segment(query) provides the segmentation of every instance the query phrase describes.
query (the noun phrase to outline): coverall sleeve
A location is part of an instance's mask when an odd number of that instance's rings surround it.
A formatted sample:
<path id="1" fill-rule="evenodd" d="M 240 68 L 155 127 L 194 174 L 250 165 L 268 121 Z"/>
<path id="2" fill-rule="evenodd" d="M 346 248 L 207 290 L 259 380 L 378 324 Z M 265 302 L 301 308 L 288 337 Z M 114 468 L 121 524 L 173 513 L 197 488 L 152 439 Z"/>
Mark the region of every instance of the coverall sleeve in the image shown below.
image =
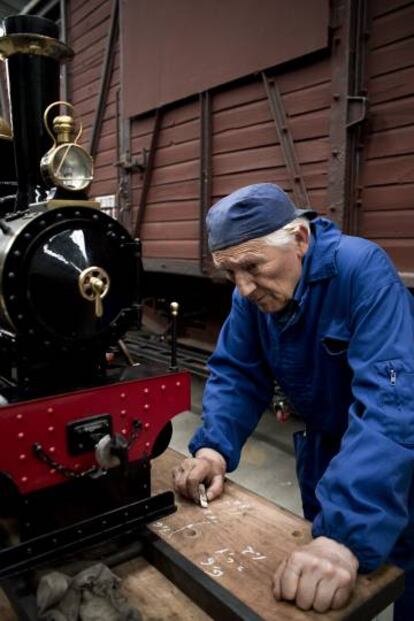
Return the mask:
<path id="1" fill-rule="evenodd" d="M 234 470 L 239 462 L 241 450 L 245 442 L 256 426 L 264 410 L 271 400 L 273 389 L 272 375 L 263 356 L 256 313 L 250 302 L 241 298 L 235 290 L 233 298 L 231 311 L 222 328 L 215 352 L 209 360 L 210 375 L 206 384 L 203 401 L 202 425 L 196 432 L 189 445 L 190 452 L 194 454 L 199 448 L 206 447 L 217 450 L 226 460 L 228 472 Z"/>
<path id="2" fill-rule="evenodd" d="M 349 423 L 339 452 L 331 462 L 315 491 L 322 509 L 313 521 L 313 537 L 324 536 L 337 540 L 350 548 L 359 559 L 361 571 L 372 571 L 388 558 L 398 538 L 408 523 L 409 515 L 408 501 L 414 466 L 414 338 L 412 306 L 408 293 L 401 281 L 395 279 L 374 292 L 370 291 L 375 282 L 362 284 L 360 294 L 354 304 L 350 329 L 351 336 L 348 352 L 348 361 L 353 371 L 352 389 L 354 400 L 349 411 Z"/>

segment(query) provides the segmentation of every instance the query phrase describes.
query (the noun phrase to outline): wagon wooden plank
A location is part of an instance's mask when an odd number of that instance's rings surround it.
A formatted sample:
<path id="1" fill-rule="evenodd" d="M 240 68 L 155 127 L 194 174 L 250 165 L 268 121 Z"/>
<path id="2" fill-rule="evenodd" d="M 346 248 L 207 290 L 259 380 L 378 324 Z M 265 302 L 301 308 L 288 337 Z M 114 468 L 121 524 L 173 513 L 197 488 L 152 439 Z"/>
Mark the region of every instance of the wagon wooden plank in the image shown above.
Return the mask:
<path id="1" fill-rule="evenodd" d="M 79 37 L 75 37 L 71 36 L 71 46 L 73 47 L 75 54 L 81 53 L 83 51 L 93 46 L 97 46 L 101 44 L 104 47 L 108 30 L 108 21 L 105 21 L 95 25 L 81 36 Z"/>
<path id="2" fill-rule="evenodd" d="M 94 181 L 92 185 L 90 194 L 91 198 L 98 196 L 101 196 L 109 194 L 115 194 L 117 187 L 117 183 L 115 177 L 110 179 L 100 180 Z"/>
<path id="3" fill-rule="evenodd" d="M 75 10 L 73 10 L 73 19 L 71 26 L 72 37 L 78 39 L 97 26 L 98 26 L 104 22 L 109 24 L 109 20 L 111 11 L 111 4 L 108 2 L 100 2 L 95 0 L 95 9 L 92 14 L 87 15 L 78 21 L 75 19 L 78 17 Z"/>
<path id="4" fill-rule="evenodd" d="M 395 156 L 374 160 L 370 160 L 366 162 L 364 180 L 366 186 L 375 185 L 384 185 L 400 183 L 410 183 L 414 182 L 414 157 Z"/>
<path id="5" fill-rule="evenodd" d="M 244 105 L 257 101 L 266 99 L 266 94 L 264 89 L 262 80 L 260 78 L 256 78 L 255 80 L 234 85 L 232 88 L 223 88 L 214 93 L 212 100 L 212 111 L 214 114 L 227 109 L 232 109 L 237 106 Z"/>
<path id="6" fill-rule="evenodd" d="M 224 175 L 220 176 L 216 175 L 213 179 L 213 197 L 221 197 L 233 191 L 242 186 L 253 183 L 270 182 L 280 184 L 284 190 L 288 191 L 290 189 L 289 178 L 286 167 L 282 167 L 247 171 L 241 174 Z M 326 166 L 318 164 L 304 164 L 301 168 L 307 189 L 315 189 L 326 188 L 327 176 Z"/>
<path id="7" fill-rule="evenodd" d="M 196 259 L 199 255 L 199 246 L 198 241 L 193 241 L 185 240 L 180 242 L 168 240 L 166 241 L 155 240 L 157 241 L 148 240 L 143 243 L 143 257 L 148 258 L 168 258 L 191 259 Z"/>
<path id="8" fill-rule="evenodd" d="M 87 16 L 92 14 L 96 11 L 98 6 L 101 4 L 107 7 L 108 16 L 109 16 L 111 7 L 111 0 L 89 0 L 88 2 L 84 2 L 84 0 L 71 0 L 71 12 L 70 10 L 71 18 L 71 27 L 73 27 L 78 23 L 83 20 L 87 18 Z"/>
<path id="9" fill-rule="evenodd" d="M 147 204 L 145 215 L 145 223 L 156 222 L 166 222 L 180 220 L 191 220 L 195 219 L 199 216 L 200 210 L 199 201 L 171 201 L 167 203 L 151 204 Z"/>
<path id="10" fill-rule="evenodd" d="M 156 154 L 155 158 L 156 166 L 166 166 L 193 160 L 199 158 L 200 154 L 200 143 L 199 139 L 194 139 L 196 140 L 189 141 L 176 145 L 166 146 L 156 150 Z"/>
<path id="11" fill-rule="evenodd" d="M 375 17 L 380 16 L 380 15 L 394 11 L 408 4 L 409 4 L 409 0 L 375 0 L 370 3 L 370 9 L 372 12 L 372 16 Z"/>
<path id="12" fill-rule="evenodd" d="M 361 222 L 361 235 L 371 238 L 410 238 L 414 238 L 414 203 L 411 209 L 406 210 L 378 211 L 369 211 L 363 212 Z"/>
<path id="13" fill-rule="evenodd" d="M 243 106 L 239 106 L 232 109 L 216 113 L 214 117 L 214 134 L 224 131 L 257 124 L 271 120 L 271 116 L 267 100 L 262 100 Z"/>
<path id="14" fill-rule="evenodd" d="M 157 186 L 152 185 L 149 191 L 148 198 L 148 202 L 157 202 L 169 200 L 174 200 L 199 199 L 199 181 L 198 180 L 183 181 Z M 134 183 L 134 188 L 136 188 L 138 184 L 137 175 L 134 175 L 133 181 Z"/>
<path id="15" fill-rule="evenodd" d="M 365 152 L 366 159 L 371 159 L 389 156 L 408 154 L 414 154 L 414 125 L 401 128 L 395 128 L 388 131 L 373 133 L 367 142 Z"/>
<path id="16" fill-rule="evenodd" d="M 414 239 L 388 239 L 379 238 L 373 240 L 385 249 L 400 272 L 413 272 L 413 249 Z"/>
<path id="17" fill-rule="evenodd" d="M 249 172 L 253 169 L 267 168 L 283 166 L 285 162 L 282 150 L 279 145 L 273 145 L 254 149 L 250 149 L 217 155 L 213 160 L 213 168 L 214 174 L 221 175 L 231 173 L 236 173 L 244 170 Z M 298 158 L 301 163 L 306 163 L 326 161 L 328 156 L 328 150 L 329 146 L 327 141 L 321 140 L 299 142 L 295 144 L 295 148 Z"/>
<path id="18" fill-rule="evenodd" d="M 389 101 L 382 104 L 373 105 L 370 111 L 370 127 L 373 132 L 396 127 L 400 127 L 414 124 L 414 95 L 400 100 Z"/>
<path id="19" fill-rule="evenodd" d="M 295 91 L 300 90 L 306 87 L 315 85 L 330 79 L 331 71 L 331 62 L 329 56 L 318 61 L 304 62 L 301 66 L 297 66 L 293 69 L 286 69 L 282 72 L 269 73 L 269 75 L 274 75 L 278 82 L 279 89 L 282 94 Z"/>
<path id="20" fill-rule="evenodd" d="M 200 133 L 200 122 L 198 117 L 197 119 L 183 123 L 177 126 L 166 127 L 162 129 L 159 134 L 157 144 L 159 148 L 170 146 L 177 146 L 187 142 L 199 139 Z M 132 133 L 132 150 L 134 153 L 140 150 L 144 145 L 147 146 L 151 143 L 152 127 L 148 127 L 148 132 L 141 132 L 140 135 L 134 136 L 134 122 Z"/>
<path id="21" fill-rule="evenodd" d="M 397 69 L 391 73 L 373 78 L 369 81 L 369 96 L 371 105 L 372 105 L 391 100 L 396 100 L 403 97 L 411 96 L 413 92 L 414 74 L 414 67 L 409 67 L 399 70 Z"/>
<path id="22" fill-rule="evenodd" d="M 187 180 L 198 179 L 199 175 L 200 166 L 198 157 L 191 161 L 176 164 L 164 167 L 158 167 L 156 156 L 152 176 L 152 184 L 154 185 Z"/>
<path id="23" fill-rule="evenodd" d="M 278 141 L 275 129 L 274 122 L 270 120 L 264 123 L 236 129 L 234 129 L 216 134 L 212 143 L 212 148 L 213 154 L 223 153 L 261 146 L 276 145 Z"/>
<path id="24" fill-rule="evenodd" d="M 320 84 L 311 86 L 297 90 L 291 93 L 282 96 L 284 105 L 287 113 L 290 117 L 329 107 L 331 103 L 331 84 L 329 80 Z"/>
<path id="25" fill-rule="evenodd" d="M 399 210 L 414 209 L 414 184 L 393 184 L 393 185 L 365 188 L 363 192 L 363 207 L 365 211 L 374 210 L 388 210 L 392 211 L 395 209 Z"/>
<path id="26" fill-rule="evenodd" d="M 369 40 L 369 48 L 374 49 L 414 35 L 414 4 L 410 3 L 396 11 L 385 15 L 375 21 L 371 36 Z"/>
<path id="27" fill-rule="evenodd" d="M 368 74 L 372 77 L 383 74 L 406 67 L 410 67 L 414 65 L 414 37 L 374 50 L 369 54 L 367 63 L 368 67 Z"/>
<path id="28" fill-rule="evenodd" d="M 198 220 L 192 220 L 188 221 L 182 220 L 174 222 L 170 221 L 167 227 L 164 222 L 144 222 L 141 231 L 141 238 L 146 241 L 151 240 L 177 240 L 181 244 L 183 240 L 198 240 L 200 224 Z"/>

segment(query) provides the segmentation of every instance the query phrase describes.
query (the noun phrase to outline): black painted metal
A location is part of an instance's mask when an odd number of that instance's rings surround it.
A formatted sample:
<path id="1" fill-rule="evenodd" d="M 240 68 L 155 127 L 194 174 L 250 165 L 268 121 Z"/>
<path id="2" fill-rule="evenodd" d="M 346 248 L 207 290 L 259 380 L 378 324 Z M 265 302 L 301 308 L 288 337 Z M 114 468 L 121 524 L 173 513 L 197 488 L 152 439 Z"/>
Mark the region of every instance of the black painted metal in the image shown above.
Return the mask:
<path id="1" fill-rule="evenodd" d="M 310 203 L 304 179 L 301 173 L 300 165 L 296 153 L 293 139 L 288 124 L 287 118 L 282 99 L 276 80 L 267 76 L 265 72 L 262 72 L 262 77 L 274 122 L 288 173 L 294 200 L 297 207 L 304 208 L 310 208 Z"/>
<path id="2" fill-rule="evenodd" d="M 47 561 L 58 558 L 62 555 L 109 539 L 124 533 L 138 529 L 145 523 L 159 518 L 176 510 L 173 492 L 165 492 L 160 494 L 141 500 L 83 521 L 62 529 L 37 537 L 15 546 L 0 550 L 0 580 L 34 568 Z"/>
<path id="3" fill-rule="evenodd" d="M 11 112 L 13 125 L 15 157 L 18 182 L 16 209 L 25 208 L 28 203 L 46 199 L 46 188 L 42 179 L 39 166 L 41 158 L 52 145 L 51 140 L 45 129 L 43 118 L 44 111 L 49 104 L 59 99 L 59 61 L 51 58 L 29 54 L 15 54 L 6 60 L 10 90 Z M 44 35 L 57 39 L 59 30 L 54 22 L 35 16 L 20 15 L 5 18 L 5 35 L 12 35 L 16 33 L 31 33 Z"/>
<path id="4" fill-rule="evenodd" d="M 115 45 L 119 30 L 119 0 L 113 0 L 112 9 L 108 34 L 106 44 L 104 60 L 96 110 L 94 120 L 92 125 L 91 138 L 89 147 L 89 151 L 92 156 L 95 156 L 99 139 L 100 131 L 104 116 L 107 97 L 109 89 L 115 55 L 114 51 Z"/>
<path id="5" fill-rule="evenodd" d="M 199 245 L 200 269 L 202 273 L 207 273 L 208 269 L 208 258 L 209 254 L 208 247 L 208 242 L 205 219 L 208 211 L 211 205 L 211 98 L 208 90 L 200 94 L 200 238 Z"/>
<path id="6" fill-rule="evenodd" d="M 142 224 L 143 223 L 147 199 L 148 194 L 150 187 L 153 169 L 155 152 L 158 142 L 158 138 L 160 131 L 162 116 L 162 109 L 158 108 L 155 113 L 154 124 L 153 130 L 147 163 L 145 169 L 142 191 L 135 223 L 134 236 L 135 237 L 139 238 Z"/>
<path id="7" fill-rule="evenodd" d="M 158 342 L 144 337 L 136 333 L 130 332 L 125 340 L 130 351 L 136 359 L 168 363 L 171 353 L 169 346 L 166 342 Z M 192 348 L 181 346 L 177 346 L 177 356 L 180 367 L 188 369 L 192 373 L 207 379 L 208 374 L 207 361 L 210 353 Z"/>
<path id="8" fill-rule="evenodd" d="M 227 590 L 211 578 L 199 568 L 164 541 L 148 531 L 146 535 L 142 534 L 144 546 L 142 555 L 202 609 L 214 619 L 222 621 L 260 621 L 260 617 L 252 610 Z"/>

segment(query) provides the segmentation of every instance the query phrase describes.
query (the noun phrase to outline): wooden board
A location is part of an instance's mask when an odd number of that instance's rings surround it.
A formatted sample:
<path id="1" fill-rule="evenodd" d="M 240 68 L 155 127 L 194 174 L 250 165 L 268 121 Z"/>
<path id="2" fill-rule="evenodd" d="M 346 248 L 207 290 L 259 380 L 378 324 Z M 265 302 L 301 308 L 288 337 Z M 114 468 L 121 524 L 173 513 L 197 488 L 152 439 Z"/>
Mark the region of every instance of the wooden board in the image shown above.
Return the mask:
<path id="1" fill-rule="evenodd" d="M 172 583 L 146 561 L 141 558 L 136 560 L 125 563 L 117 568 L 116 572 L 123 580 L 122 588 L 130 604 L 139 610 L 144 621 L 184 621 L 208 621 L 212 619 L 185 595 Z"/>
<path id="2" fill-rule="evenodd" d="M 321 618 L 318 613 L 301 611 L 289 603 L 281 603 L 274 600 L 271 591 L 272 575 L 280 561 L 293 550 L 311 539 L 310 523 L 232 482 L 227 481 L 225 494 L 204 509 L 184 499 L 177 498 L 178 509 L 176 513 L 150 525 L 150 529 L 220 584 L 235 595 L 265 621 L 302 621 Z M 355 618 L 371 618 L 387 606 L 399 592 L 402 571 L 394 567 L 385 567 L 368 576 L 359 576 L 355 593 L 350 604 L 343 610 L 323 614 L 325 621 L 349 620 Z M 183 458 L 179 453 L 169 449 L 153 463 L 153 490 L 159 491 L 171 488 L 171 470 Z"/>
<path id="3" fill-rule="evenodd" d="M 272 575 L 280 560 L 300 545 L 310 541 L 310 523 L 232 482 L 227 481 L 225 494 L 204 509 L 184 499 L 177 497 L 177 512 L 149 525 L 150 530 L 243 603 L 264 621 L 321 621 L 320 613 L 304 612 L 289 603 L 276 602 L 271 594 Z M 122 587 L 130 603 L 140 611 L 144 621 L 209 621 L 211 617 L 143 558 L 137 558 L 113 569 L 123 580 Z M 394 567 L 385 567 L 370 575 L 359 576 L 355 593 L 349 605 L 343 610 L 323 614 L 324 621 L 352 621 L 358 619 L 371 619 L 393 601 L 401 590 L 402 571 Z M 162 456 L 153 462 L 153 494 L 171 488 L 171 470 L 184 457 L 169 448 Z M 18 621 L 4 596 L 0 589 L 0 621 Z"/>

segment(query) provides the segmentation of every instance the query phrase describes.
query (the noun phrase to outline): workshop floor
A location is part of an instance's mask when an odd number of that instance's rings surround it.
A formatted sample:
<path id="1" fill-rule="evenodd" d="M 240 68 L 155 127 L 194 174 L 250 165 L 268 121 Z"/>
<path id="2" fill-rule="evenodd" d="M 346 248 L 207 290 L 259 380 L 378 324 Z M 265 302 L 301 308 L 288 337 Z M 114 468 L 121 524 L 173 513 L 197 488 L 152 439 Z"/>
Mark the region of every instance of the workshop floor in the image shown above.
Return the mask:
<path id="1" fill-rule="evenodd" d="M 297 514 L 302 515 L 302 509 L 295 471 L 295 461 L 293 452 L 292 435 L 296 430 L 303 428 L 302 422 L 294 418 L 289 419 L 286 423 L 280 424 L 270 412 L 265 412 L 254 434 L 248 441 L 243 451 L 241 462 L 237 470 L 229 475 L 229 478 Z M 183 454 L 188 454 L 187 444 L 193 433 L 200 423 L 201 399 L 203 388 L 203 382 L 195 377 L 192 383 L 192 411 L 184 413 L 174 419 L 173 424 L 174 430 L 170 446 Z M 392 607 L 388 607 L 375 621 L 392 621 Z"/>

